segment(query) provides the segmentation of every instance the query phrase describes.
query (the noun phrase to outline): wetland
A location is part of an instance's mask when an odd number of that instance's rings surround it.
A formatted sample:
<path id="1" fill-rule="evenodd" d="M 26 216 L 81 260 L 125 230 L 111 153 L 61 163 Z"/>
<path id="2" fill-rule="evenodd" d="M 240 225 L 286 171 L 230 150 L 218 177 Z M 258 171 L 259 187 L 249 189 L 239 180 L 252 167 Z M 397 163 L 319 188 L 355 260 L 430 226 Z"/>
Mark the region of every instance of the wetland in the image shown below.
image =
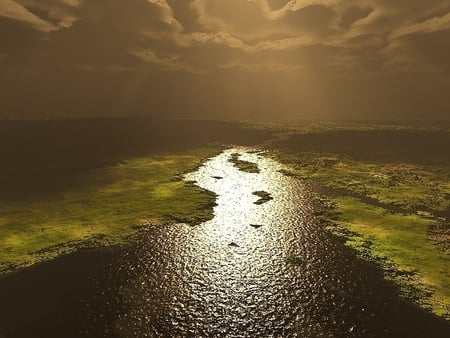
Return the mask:
<path id="1" fill-rule="evenodd" d="M 28 156 L 17 156 L 5 173 L 18 173 L 12 167 L 23 166 L 22 177 L 53 171 L 54 177 L 41 180 L 13 180 L 12 174 L 3 183 L 1 219 L 0 294 L 3 304 L 0 322 L 0 333 L 7 337 L 112 336 L 123 337 L 188 336 L 376 336 L 446 337 L 449 333 L 449 272 L 448 232 L 449 160 L 443 148 L 423 156 L 409 157 L 400 149 L 370 150 L 370 157 L 361 157 L 339 146 L 328 129 L 279 137 L 279 130 L 224 123 L 230 134 L 213 133 L 212 126 L 223 129 L 219 122 L 192 122 L 192 129 L 178 127 L 177 122 L 155 121 L 154 133 L 134 135 L 142 120 L 128 127 L 108 121 L 93 121 L 111 134 L 111 122 L 117 149 L 100 159 L 95 152 L 72 152 L 75 156 L 63 159 L 57 149 L 46 160 L 39 156 L 39 142 L 27 151 Z M 448 132 L 420 131 L 422 137 L 442 146 L 448 141 Z M 165 149 L 136 149 L 136 144 L 163 143 L 170 139 Z M 411 145 L 411 131 L 396 130 L 396 137 Z M 352 137 L 372 139 L 374 130 L 358 131 Z M 174 133 L 157 135 L 161 123 Z M 101 150 L 103 140 L 96 135 L 94 144 Z M 61 125 L 52 132 L 61 134 Z M 33 159 L 37 164 L 25 168 Z M 206 133 L 199 139 L 199 129 Z M 362 149 L 369 141 L 359 143 Z"/>

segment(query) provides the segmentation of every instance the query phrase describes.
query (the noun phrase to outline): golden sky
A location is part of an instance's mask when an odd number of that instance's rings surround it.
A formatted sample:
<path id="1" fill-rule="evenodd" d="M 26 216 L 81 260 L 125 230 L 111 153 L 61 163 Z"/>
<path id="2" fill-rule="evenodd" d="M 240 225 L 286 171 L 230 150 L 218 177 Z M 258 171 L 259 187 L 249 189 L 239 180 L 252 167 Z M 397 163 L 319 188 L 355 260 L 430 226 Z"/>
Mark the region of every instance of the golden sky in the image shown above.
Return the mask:
<path id="1" fill-rule="evenodd" d="M 144 114 L 171 117 L 199 117 L 253 119 L 316 119 L 323 118 L 400 119 L 407 118 L 450 119 L 450 0 L 169 0 L 0 0 L 0 117 L 22 117 L 125 115 Z"/>

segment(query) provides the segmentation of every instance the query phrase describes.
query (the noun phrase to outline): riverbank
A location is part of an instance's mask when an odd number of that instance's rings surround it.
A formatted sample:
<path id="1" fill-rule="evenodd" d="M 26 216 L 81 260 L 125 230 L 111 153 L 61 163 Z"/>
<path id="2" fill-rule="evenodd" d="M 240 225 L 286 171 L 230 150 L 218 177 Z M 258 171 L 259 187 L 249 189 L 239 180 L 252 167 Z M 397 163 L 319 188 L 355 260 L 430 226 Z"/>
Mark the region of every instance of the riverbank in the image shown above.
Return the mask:
<path id="1" fill-rule="evenodd" d="M 2 201 L 0 237 L 0 270 L 5 272 L 46 260 L 85 247 L 109 246 L 124 243 L 139 231 L 139 225 L 148 223 L 161 224 L 176 221 L 197 224 L 211 218 L 215 195 L 184 182 L 180 174 L 193 170 L 205 159 L 220 152 L 221 147 L 209 147 L 174 153 L 153 155 L 131 159 L 103 168 L 97 168 L 71 176 L 69 187 L 58 193 L 41 198 Z"/>
<path id="2" fill-rule="evenodd" d="M 128 305 L 129 294 L 122 293 L 131 280 L 138 320 L 148 321 L 147 314 L 155 315 L 159 305 L 163 310 L 168 298 L 161 294 L 160 303 L 140 304 L 143 294 L 160 292 L 160 285 L 169 285 L 158 278 L 171 278 L 176 271 L 173 291 L 177 295 L 181 287 L 175 282 L 187 278 L 183 286 L 190 286 L 193 265 L 200 285 L 194 298 L 207 297 L 190 313 L 198 313 L 207 328 L 212 323 L 201 304 L 211 303 L 207 293 L 233 292 L 229 286 L 203 281 L 203 271 L 211 263 L 211 269 L 205 272 L 218 283 L 230 277 L 250 299 L 263 302 L 260 315 L 269 317 L 261 323 L 253 322 L 253 318 L 246 318 L 257 333 L 271 329 L 263 323 L 270 322 L 270 312 L 263 310 L 274 303 L 264 303 L 265 295 L 255 300 L 255 292 L 277 284 L 279 291 L 270 293 L 287 298 L 272 300 L 286 309 L 279 319 L 299 326 L 299 331 L 362 333 L 366 328 L 383 335 L 383 326 L 389 327 L 390 332 L 415 332 L 406 326 L 411 319 L 407 315 L 396 317 L 396 312 L 414 313 L 421 336 L 440 328 L 448 333 L 448 323 L 405 302 L 398 306 L 397 289 L 384 280 L 379 267 L 384 269 L 385 279 L 391 279 L 400 287 L 403 297 L 448 320 L 449 291 L 449 258 L 448 196 L 450 193 L 448 158 L 444 149 L 435 149 L 422 158 L 419 153 L 404 155 L 402 146 L 379 150 L 370 138 L 379 137 L 379 130 L 357 130 L 356 139 L 370 139 L 369 149 L 364 142 L 354 142 L 347 130 L 339 146 L 334 135 L 326 135 L 322 140 L 319 131 L 312 134 L 312 141 L 303 135 L 286 135 L 278 140 L 270 139 L 271 132 L 254 132 L 237 128 L 238 134 L 219 137 L 209 130 L 210 124 L 206 124 L 210 137 L 186 138 L 186 131 L 176 127 L 168 134 L 142 135 L 116 149 L 109 149 L 118 140 L 98 143 L 93 151 L 79 144 L 70 146 L 74 136 L 69 136 L 62 146 L 43 147 L 48 140 L 16 156 L 7 168 L 1 168 L 0 265 L 4 273 L 19 270 L 0 281 L 0 293 L 14 313 L 16 324 L 33 333 L 36 326 L 49 331 L 60 315 L 58 337 L 72 320 L 74 326 L 86 321 L 94 325 L 89 332 L 97 332 L 89 309 L 86 314 L 89 318 L 77 318 L 81 301 L 87 296 L 94 307 L 101 303 L 100 317 L 107 313 L 112 300 L 122 299 Z M 264 143 L 273 150 L 265 154 L 286 165 L 265 161 L 262 154 L 244 146 L 222 152 L 223 144 L 234 138 L 248 143 Z M 202 189 L 190 182 L 182 182 L 182 174 L 197 168 L 206 159 L 221 153 L 200 180 L 195 179 Z M 390 130 L 392 139 L 400 138 L 399 144 L 410 147 L 411 131 Z M 420 140 L 428 140 L 427 144 L 438 145 L 446 136 L 440 130 L 437 140 L 422 130 Z M 201 223 L 212 218 L 215 203 L 222 203 L 222 215 L 216 212 L 216 221 Z M 230 306 L 241 312 L 242 302 L 224 305 L 231 298 L 222 296 L 223 308 Z M 254 273 L 261 277 L 260 289 L 246 288 L 254 283 Z M 173 314 L 166 313 L 165 330 L 177 329 L 171 326 Z M 61 302 L 51 295 L 52 288 L 63 290 Z M 20 318 L 22 308 L 30 307 L 30 326 L 27 318 Z M 247 283 L 242 284 L 241 267 L 248 269 Z M 152 287 L 142 283 L 142 275 L 154 280 Z M 242 313 L 254 313 L 254 301 Z M 110 298 L 98 300 L 96 294 L 109 293 Z M 397 318 L 404 326 L 397 328 L 390 318 Z M 327 197 L 315 199 L 310 189 Z M 197 228 L 173 223 L 203 224 Z M 356 252 L 370 263 L 362 262 L 354 256 Z M 288 290 L 300 293 L 291 299 Z M 154 318 L 146 324 L 152 325 L 161 319 Z M 92 279 L 101 280 L 101 285 L 92 284 Z M 157 147 L 146 152 L 144 145 Z M 290 283 L 295 280 L 298 285 L 293 289 Z M 178 139 L 167 145 L 164 140 Z M 112 320 L 122 313 L 112 313 Z M 225 277 L 215 276 L 221 270 Z M 71 288 L 79 290 L 70 296 Z M 182 305 L 190 304 L 189 296 Z M 337 322 L 330 324 L 330 315 Z M 286 328 L 279 326 L 280 335 Z M 75 310 L 65 311 L 67 305 Z M 302 319 L 294 318 L 303 312 Z M 189 325 L 181 316 L 180 322 Z M 342 247 L 342 240 L 350 247 Z M 0 153 L 9 151 L 0 147 Z M 308 308 L 298 302 L 303 300 Z"/>
<path id="3" fill-rule="evenodd" d="M 397 136 L 398 142 L 391 147 L 386 147 L 385 140 L 377 147 L 376 138 L 384 133 L 379 131 L 365 133 L 358 131 L 337 132 L 319 132 L 308 135 L 296 135 L 276 145 L 281 151 L 274 150 L 268 155 L 287 165 L 287 174 L 316 185 L 318 193 L 326 196 L 322 215 L 324 222 L 328 222 L 331 231 L 346 238 L 348 245 L 356 249 L 363 258 L 375 261 L 384 268 L 386 276 L 400 286 L 404 297 L 445 318 L 450 320 L 450 231 L 449 220 L 450 168 L 442 140 L 448 138 L 448 134 L 420 131 L 419 138 L 441 148 L 428 150 L 426 145 L 407 144 L 414 137 L 414 132 L 391 131 L 387 134 L 393 141 Z"/>
<path id="4" fill-rule="evenodd" d="M 146 223 L 163 224 L 175 221 L 196 224 L 211 218 L 214 195 L 182 181 L 182 174 L 193 170 L 205 159 L 218 153 L 228 143 L 256 144 L 270 138 L 272 132 L 249 130 L 239 123 L 214 121 L 168 120 L 136 117 L 132 118 L 109 118 L 70 120 L 0 121 L 0 157 L 5 160 L 0 169 L 0 274 L 37 263 L 82 248 L 114 245 L 130 241 L 139 231 L 139 226 Z"/>
<path id="5" fill-rule="evenodd" d="M 344 245 L 342 239 L 325 230 L 325 225 L 318 214 L 314 194 L 304 182 L 280 173 L 281 164 L 239 147 L 225 151 L 207 161 L 197 170 L 187 175 L 186 180 L 196 181 L 200 187 L 217 194 L 214 218 L 195 227 L 184 224 L 146 225 L 132 244 L 93 250 L 81 250 L 19 271 L 0 280 L 0 334 L 9 337 L 51 337 L 110 336 L 125 337 L 148 336 L 296 336 L 309 337 L 329 336 L 364 337 L 448 337 L 450 325 L 442 319 L 398 298 L 398 288 L 384 279 L 381 270 L 372 263 L 357 258 L 354 250 Z M 229 163 L 234 153 L 239 153 L 239 159 L 259 167 L 259 173 L 249 173 Z M 266 192 L 273 198 L 259 204 L 255 192 Z"/>

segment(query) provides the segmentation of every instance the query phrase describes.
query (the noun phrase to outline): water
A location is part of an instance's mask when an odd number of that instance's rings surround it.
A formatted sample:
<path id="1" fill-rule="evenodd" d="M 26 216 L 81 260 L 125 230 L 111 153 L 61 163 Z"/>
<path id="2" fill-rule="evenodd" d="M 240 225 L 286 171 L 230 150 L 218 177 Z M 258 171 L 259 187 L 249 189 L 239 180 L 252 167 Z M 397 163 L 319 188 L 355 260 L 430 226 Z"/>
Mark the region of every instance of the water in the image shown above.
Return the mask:
<path id="1" fill-rule="evenodd" d="M 185 179 L 217 194 L 217 203 L 212 220 L 195 227 L 181 224 L 152 228 L 134 255 L 137 259 L 128 261 L 128 274 L 133 276 L 121 290 L 126 311 L 115 323 L 116 330 L 122 335 L 140 336 L 283 337 L 355 336 L 376 334 L 388 335 L 396 326 L 397 316 L 386 317 L 386 314 L 397 310 L 395 289 L 384 283 L 380 274 L 363 265 L 342 242 L 326 231 L 315 217 L 311 193 L 304 183 L 279 172 L 283 166 L 246 148 L 229 149 L 209 160 L 195 172 L 187 175 Z M 240 159 L 258 164 L 261 173 L 249 173 L 239 170 L 229 160 L 233 153 L 240 153 Z M 254 203 L 260 198 L 254 195 L 255 191 L 266 191 L 274 198 L 261 206 Z M 291 257 L 296 257 L 297 264 L 288 263 Z"/>
<path id="2" fill-rule="evenodd" d="M 280 173 L 281 165 L 246 148 L 229 149 L 209 160 L 195 172 L 186 175 L 185 179 L 196 181 L 199 186 L 218 194 L 213 220 L 194 227 L 184 224 L 150 227 L 138 244 L 113 256 L 101 273 L 95 276 L 89 286 L 90 291 L 78 301 L 63 308 L 28 327 L 28 331 L 40 326 L 50 336 L 65 332 L 80 336 L 157 337 L 273 337 L 428 336 L 446 335 L 448 326 L 418 309 L 399 301 L 396 288 L 384 281 L 381 272 L 373 266 L 358 259 L 353 251 L 343 245 L 343 241 L 326 231 L 315 216 L 312 195 L 305 183 Z M 249 173 L 239 170 L 229 160 L 232 153 L 240 153 L 240 159 L 258 164 L 261 173 Z M 254 191 L 266 191 L 274 198 L 263 205 L 254 204 L 260 198 L 254 195 Z"/>
<path id="3" fill-rule="evenodd" d="M 324 291 L 322 283 L 330 276 L 318 271 L 313 277 L 309 272 L 318 262 L 311 250 L 318 238 L 311 239 L 311 233 L 317 232 L 317 226 L 311 218 L 312 212 L 308 194 L 304 187 L 296 181 L 279 173 L 280 165 L 253 153 L 245 152 L 241 149 L 231 149 L 210 160 L 196 172 L 186 176 L 186 180 L 196 181 L 199 186 L 217 194 L 217 205 L 214 209 L 215 219 L 195 227 L 177 225 L 154 231 L 147 244 L 152 258 L 147 260 L 141 277 L 134 281 L 130 287 L 136 297 L 130 302 L 134 317 L 142 319 L 146 313 L 156 312 L 157 316 L 135 323 L 137 327 L 152 328 L 153 334 L 171 332 L 177 335 L 190 334 L 199 335 L 222 335 L 237 336 L 246 333 L 252 336 L 301 332 L 301 328 L 314 329 L 315 323 L 311 316 L 312 293 L 318 295 Z M 258 163 L 260 174 L 241 172 L 229 160 L 231 154 L 239 151 L 242 160 Z M 273 200 L 261 205 L 254 204 L 259 198 L 252 193 L 261 190 L 272 194 Z M 292 256 L 298 257 L 305 262 L 301 267 L 287 264 L 287 259 Z M 319 245 L 325 252 L 330 249 Z"/>

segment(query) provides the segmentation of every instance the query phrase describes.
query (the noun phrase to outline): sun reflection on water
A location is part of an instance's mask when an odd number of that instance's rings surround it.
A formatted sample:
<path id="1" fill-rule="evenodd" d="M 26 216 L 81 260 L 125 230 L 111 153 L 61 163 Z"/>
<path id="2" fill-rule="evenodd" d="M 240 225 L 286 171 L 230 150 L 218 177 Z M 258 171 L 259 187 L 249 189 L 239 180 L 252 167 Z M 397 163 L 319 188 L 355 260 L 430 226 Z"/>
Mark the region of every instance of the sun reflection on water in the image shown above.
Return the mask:
<path id="1" fill-rule="evenodd" d="M 231 243 L 246 248 L 263 245 L 266 238 L 264 234 L 264 227 L 273 224 L 280 211 L 280 207 L 277 202 L 281 196 L 276 196 L 281 189 L 277 185 L 282 183 L 284 177 L 278 170 L 282 168 L 278 163 L 262 157 L 257 153 L 250 153 L 241 148 L 227 150 L 220 155 L 206 162 L 198 171 L 186 175 L 186 180 L 193 180 L 200 187 L 213 192 L 217 194 L 217 205 L 214 209 L 214 219 L 203 224 L 204 232 L 203 236 L 207 237 L 209 242 L 213 242 L 221 246 L 226 246 Z M 231 154 L 240 152 L 240 159 L 257 164 L 262 173 L 248 173 L 237 168 L 229 161 Z M 252 194 L 256 191 L 266 191 L 274 197 L 272 201 L 259 205 L 253 203 L 260 198 Z M 250 224 L 263 226 L 259 229 L 254 229 Z"/>
<path id="2" fill-rule="evenodd" d="M 315 322 L 309 317 L 313 311 L 304 310 L 306 304 L 314 305 L 309 294 L 319 290 L 321 276 L 310 277 L 306 272 L 310 263 L 295 267 L 285 262 L 289 256 L 308 257 L 307 237 L 315 231 L 308 231 L 311 209 L 304 185 L 280 172 L 282 165 L 248 148 L 236 148 L 227 150 L 205 162 L 197 171 L 185 175 L 185 181 L 195 181 L 197 185 L 218 195 L 213 219 L 194 227 L 184 224 L 177 224 L 164 227 L 154 227 L 138 257 L 142 263 L 141 271 L 127 288 L 128 304 L 132 313 L 128 318 L 135 318 L 136 332 L 152 330 L 155 335 L 171 332 L 176 336 L 265 336 L 294 336 L 307 332 L 323 332 L 322 328 L 310 328 Z M 234 152 L 239 154 L 239 159 L 257 164 L 261 172 L 251 173 L 240 170 L 229 160 Z M 273 198 L 262 204 L 255 204 L 260 198 L 252 193 L 265 190 Z"/>
<path id="3" fill-rule="evenodd" d="M 343 242 L 324 229 L 314 211 L 314 196 L 304 182 L 280 173 L 281 165 L 248 148 L 229 149 L 209 160 L 195 172 L 186 175 L 185 179 L 217 194 L 217 205 L 214 209 L 215 218 L 196 226 L 186 224 L 150 225 L 137 245 L 124 252 L 124 258 L 118 261 L 119 270 L 113 269 L 113 280 L 127 278 L 113 290 L 114 299 L 120 299 L 119 306 L 124 312 L 114 318 L 114 329 L 117 336 L 134 337 L 328 337 L 366 336 L 367 332 L 376 333 L 367 336 L 384 336 L 385 332 L 379 321 L 388 322 L 399 313 L 397 306 L 396 290 L 380 288 L 384 276 L 374 274 L 373 268 L 363 265 Z M 244 165 L 238 160 L 252 162 L 259 166 L 259 173 L 249 173 L 236 168 Z M 266 199 L 264 204 L 255 204 L 266 192 L 274 199 Z M 237 160 L 228 161 L 234 153 L 240 154 Z"/>
<path id="4" fill-rule="evenodd" d="M 204 223 L 191 232 L 188 247 L 189 253 L 181 253 L 195 257 L 201 271 L 201 279 L 206 280 L 212 291 L 209 300 L 228 307 L 226 311 L 242 317 L 241 323 L 251 322 L 251 315 L 248 310 L 266 304 L 265 317 L 268 319 L 276 315 L 277 308 L 275 298 L 283 297 L 281 293 L 275 295 L 274 291 L 283 289 L 276 286 L 292 282 L 282 278 L 288 276 L 282 271 L 289 268 L 284 262 L 289 250 L 295 252 L 295 248 L 284 236 L 293 237 L 285 231 L 283 224 L 289 211 L 289 198 L 287 177 L 280 173 L 281 165 L 245 148 L 229 149 L 208 161 L 198 171 L 186 175 L 185 179 L 195 181 L 201 187 L 217 194 L 217 205 L 214 209 L 214 219 Z M 229 160 L 233 153 L 239 153 L 242 160 L 258 164 L 261 173 L 249 173 L 238 169 Z M 254 191 L 264 191 L 271 194 L 274 199 L 260 205 L 254 203 L 260 198 L 254 195 Z M 189 283 L 191 289 L 189 293 L 197 293 L 200 282 L 194 278 Z M 285 292 L 290 288 L 284 288 Z"/>

